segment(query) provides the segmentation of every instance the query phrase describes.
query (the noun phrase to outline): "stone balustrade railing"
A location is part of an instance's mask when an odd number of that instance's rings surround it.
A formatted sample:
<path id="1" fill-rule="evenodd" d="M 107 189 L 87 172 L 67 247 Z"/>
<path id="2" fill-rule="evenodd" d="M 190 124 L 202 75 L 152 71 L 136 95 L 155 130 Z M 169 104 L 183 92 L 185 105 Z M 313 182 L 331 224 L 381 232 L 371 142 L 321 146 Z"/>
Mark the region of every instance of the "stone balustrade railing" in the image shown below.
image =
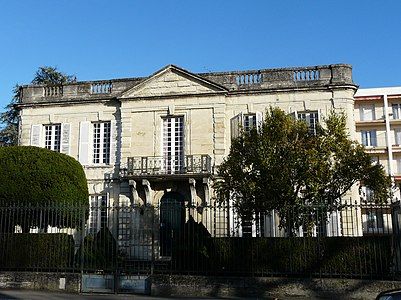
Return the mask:
<path id="1" fill-rule="evenodd" d="M 350 65 L 341 64 L 331 65 L 295 68 L 288 68 L 227 72 L 213 72 L 196 74 L 199 76 L 226 87 L 229 91 L 260 90 L 270 90 L 292 88 L 313 88 L 321 86 L 334 85 L 354 85 L 352 78 L 352 69 Z M 146 79 L 146 77 L 140 78 L 121 79 L 104 81 L 95 81 L 79 82 L 53 86 L 33 85 L 23 86 L 22 103 L 35 103 L 53 101 L 76 101 L 95 99 L 106 99 L 120 96 L 125 91 Z"/>

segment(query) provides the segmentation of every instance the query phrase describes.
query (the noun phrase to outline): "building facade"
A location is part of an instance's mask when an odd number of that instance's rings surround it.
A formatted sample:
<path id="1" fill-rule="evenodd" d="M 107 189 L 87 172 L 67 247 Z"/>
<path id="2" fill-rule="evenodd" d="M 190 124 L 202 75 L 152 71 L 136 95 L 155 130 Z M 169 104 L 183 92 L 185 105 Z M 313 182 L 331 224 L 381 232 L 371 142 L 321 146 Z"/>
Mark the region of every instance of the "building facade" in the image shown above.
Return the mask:
<path id="1" fill-rule="evenodd" d="M 263 117 L 264 112 L 270 107 L 278 107 L 307 121 L 312 131 L 318 121 L 332 110 L 346 112 L 350 138 L 357 138 L 354 116 L 354 97 L 357 87 L 353 82 L 351 65 L 338 64 L 322 66 L 195 74 L 172 65 L 167 66 L 148 77 L 99 81 L 81 82 L 52 86 L 37 86 L 29 85 L 23 87 L 20 108 L 19 145 L 32 145 L 58 151 L 74 157 L 83 165 L 87 177 L 91 206 L 150 205 L 169 208 L 185 204 L 200 208 L 210 205 L 213 201 L 212 181 L 219 165 L 228 154 L 232 138 L 238 135 L 240 128 L 246 129 L 256 125 Z M 100 213 L 90 218 L 91 226 L 95 229 L 107 221 L 111 227 L 116 226 L 107 213 Z M 196 211 L 198 221 L 207 217 L 202 215 L 202 208 Z M 356 124 L 359 133 L 361 122 Z M 230 226 L 220 230 L 229 230 Z"/>
<path id="2" fill-rule="evenodd" d="M 385 88 L 375 88 L 359 89 L 355 95 L 355 112 L 356 136 L 358 141 L 366 147 L 366 151 L 371 155 L 373 163 L 381 163 L 394 182 L 394 200 L 401 199 L 400 191 L 401 175 L 401 87 L 387 87 Z M 387 222 L 391 220 L 389 211 L 370 211 L 363 214 L 364 228 L 364 232 L 382 231 L 392 226 Z M 361 187 L 361 195 L 364 202 L 368 203 L 372 201 L 372 192 L 364 187 Z"/>

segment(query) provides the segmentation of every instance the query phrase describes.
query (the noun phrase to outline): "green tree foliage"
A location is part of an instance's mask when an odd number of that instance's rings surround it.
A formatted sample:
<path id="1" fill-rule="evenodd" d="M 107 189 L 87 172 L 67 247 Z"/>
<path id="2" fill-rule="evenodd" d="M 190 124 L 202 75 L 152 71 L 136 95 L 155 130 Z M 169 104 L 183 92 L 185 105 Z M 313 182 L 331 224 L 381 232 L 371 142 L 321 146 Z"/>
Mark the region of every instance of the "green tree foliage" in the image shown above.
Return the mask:
<path id="1" fill-rule="evenodd" d="M 55 67 L 43 66 L 45 67 L 38 67 L 40 68 L 36 71 L 35 76 L 31 83 L 35 85 L 46 85 L 63 84 L 67 83 L 76 82 L 76 77 L 72 75 L 67 75 L 57 70 L 57 68 Z"/>
<path id="2" fill-rule="evenodd" d="M 5 107 L 5 111 L 0 114 L 0 142 L 1 142 L 8 146 L 13 145 L 17 145 L 18 141 L 18 111 L 16 108 L 16 104 L 18 104 L 20 100 L 20 87 L 17 83 L 13 90 L 13 97 L 10 103 Z M 39 68 L 34 77 L 31 84 L 38 85 L 64 84 L 65 83 L 76 82 L 75 76 L 67 75 L 57 70 L 57 68 L 53 67 L 44 66 Z"/>
<path id="3" fill-rule="evenodd" d="M 268 212 L 274 209 L 280 215 L 280 226 L 285 227 L 290 233 L 301 225 L 316 221 L 316 216 L 320 215 L 325 219 L 327 214 L 322 212 L 328 212 L 341 209 L 342 203 L 341 199 L 354 184 L 361 182 L 374 191 L 374 200 L 379 203 L 386 201 L 392 196 L 391 185 L 391 179 L 386 174 L 382 166 L 372 164 L 370 156 L 364 151 L 364 147 L 348 137 L 345 115 L 331 113 L 318 128 L 316 134 L 310 134 L 307 123 L 296 119 L 277 108 L 272 108 L 266 112 L 265 122 L 248 132 L 244 132 L 237 139 L 233 140 L 229 155 L 219 168 L 218 174 L 221 179 L 215 185 L 219 201 L 225 202 L 230 197 L 233 201 L 233 205 L 241 217 L 249 220 L 254 214 Z M 315 208 L 320 206 L 320 212 Z"/>
<path id="4" fill-rule="evenodd" d="M 1 215 L 4 220 L 9 220 L 10 226 L 21 225 L 25 231 L 30 227 L 46 228 L 48 225 L 60 227 L 79 227 L 82 223 L 83 212 L 87 217 L 88 207 L 88 191 L 86 178 L 82 167 L 79 162 L 69 156 L 42 148 L 27 146 L 0 147 L 0 207 L 9 208 L 10 216 Z M 16 209 L 21 207 L 24 211 Z"/>

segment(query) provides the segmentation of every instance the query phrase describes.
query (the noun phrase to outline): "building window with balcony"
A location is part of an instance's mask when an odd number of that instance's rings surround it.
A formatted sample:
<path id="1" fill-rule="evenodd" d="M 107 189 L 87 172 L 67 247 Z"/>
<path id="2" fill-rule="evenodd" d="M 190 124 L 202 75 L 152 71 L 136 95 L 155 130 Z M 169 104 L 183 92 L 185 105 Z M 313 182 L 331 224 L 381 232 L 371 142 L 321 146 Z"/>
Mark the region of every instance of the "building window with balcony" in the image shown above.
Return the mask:
<path id="1" fill-rule="evenodd" d="M 93 164 L 110 164 L 110 146 L 111 126 L 111 122 L 94 122 L 93 125 Z"/>
<path id="2" fill-rule="evenodd" d="M 364 106 L 360 106 L 360 120 L 363 121 L 368 121 L 375 120 L 375 106 L 373 105 L 366 105 Z"/>
<path id="3" fill-rule="evenodd" d="M 305 121 L 308 125 L 309 129 L 309 132 L 314 135 L 316 135 L 316 132 L 319 119 L 319 115 L 317 111 L 313 111 L 309 112 L 298 112 L 297 115 L 297 119 Z"/>
<path id="4" fill-rule="evenodd" d="M 176 116 L 174 117 L 167 117 L 163 118 L 163 155 L 164 167 L 167 173 L 180 173 L 184 172 L 184 116 Z"/>
<path id="5" fill-rule="evenodd" d="M 401 103 L 396 103 L 392 104 L 392 109 L 393 119 L 401 119 Z"/>
<path id="6" fill-rule="evenodd" d="M 61 146 L 61 124 L 55 124 L 51 125 L 46 125 L 44 126 L 45 132 L 45 148 L 51 150 L 58 152 L 60 152 Z"/>
<path id="7" fill-rule="evenodd" d="M 377 146 L 377 139 L 376 130 L 370 130 L 368 131 L 361 131 L 362 143 L 365 146 Z"/>

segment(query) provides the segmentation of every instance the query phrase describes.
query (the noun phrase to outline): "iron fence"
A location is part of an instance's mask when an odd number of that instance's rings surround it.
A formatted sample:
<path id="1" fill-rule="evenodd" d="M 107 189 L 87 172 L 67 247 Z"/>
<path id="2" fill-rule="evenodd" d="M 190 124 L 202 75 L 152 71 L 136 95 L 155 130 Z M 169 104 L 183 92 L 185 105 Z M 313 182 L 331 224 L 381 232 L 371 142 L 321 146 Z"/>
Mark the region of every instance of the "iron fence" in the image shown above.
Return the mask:
<path id="1" fill-rule="evenodd" d="M 0 270 L 72 272 L 111 274 L 189 274 L 258 276 L 271 276 L 275 275 L 296 276 L 381 278 L 393 278 L 399 271 L 400 260 L 399 231 L 401 220 L 399 206 L 350 203 L 344 203 L 340 210 L 333 211 L 317 206 L 294 210 L 287 216 L 281 216 L 275 211 L 255 214 L 251 217 L 241 218 L 231 207 L 218 205 L 200 206 L 187 206 L 182 203 L 171 203 L 160 207 L 131 205 L 123 206 L 93 206 L 89 209 L 80 207 L 0 207 Z M 298 220 L 297 226 L 287 227 L 285 219 Z"/>

